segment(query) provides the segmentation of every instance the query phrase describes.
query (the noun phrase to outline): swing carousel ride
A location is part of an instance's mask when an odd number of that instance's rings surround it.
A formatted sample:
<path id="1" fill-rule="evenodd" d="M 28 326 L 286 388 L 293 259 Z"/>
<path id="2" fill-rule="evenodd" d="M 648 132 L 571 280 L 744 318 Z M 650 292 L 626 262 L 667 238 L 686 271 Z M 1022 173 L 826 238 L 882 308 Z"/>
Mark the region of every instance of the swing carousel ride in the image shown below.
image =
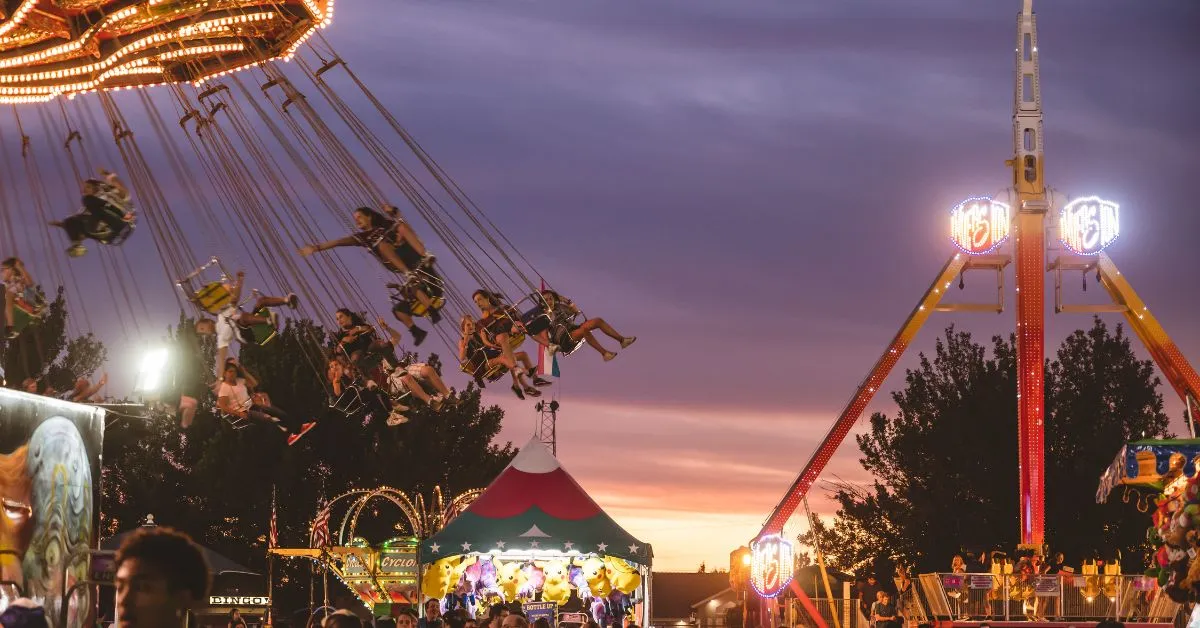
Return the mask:
<path id="1" fill-rule="evenodd" d="M 145 338 L 157 325 L 144 292 L 169 281 L 178 306 L 198 317 L 197 332 L 215 335 L 222 360 L 235 344 L 263 344 L 276 337 L 283 311 L 315 321 L 336 322 L 337 337 L 324 353 L 325 340 L 313 337 L 304 354 L 339 409 L 350 412 L 379 407 L 392 425 L 407 421 L 400 412 L 411 397 L 436 409 L 453 399 L 443 382 L 406 352 L 433 334 L 454 351 L 463 371 L 480 386 L 510 376 L 512 393 L 523 399 L 549 385 L 523 347 L 551 359 L 589 343 L 607 361 L 617 356 L 591 335 L 598 330 L 626 349 L 636 338 L 621 335 L 600 318 L 586 318 L 570 300 L 547 287 L 547 281 L 391 113 L 321 34 L 334 17 L 334 0 L 13 0 L 0 4 L 0 103 L 8 104 L 9 121 L 0 117 L 2 233 L 0 247 L 13 304 L 6 320 L 7 351 L 38 351 L 21 337 L 47 310 L 44 286 L 62 286 L 69 308 L 68 331 L 92 331 L 91 311 L 104 310 L 127 338 Z M 365 255 L 321 253 L 335 247 L 362 247 L 378 262 L 358 267 Z M 399 321 L 407 333 L 389 328 L 387 319 Z"/>

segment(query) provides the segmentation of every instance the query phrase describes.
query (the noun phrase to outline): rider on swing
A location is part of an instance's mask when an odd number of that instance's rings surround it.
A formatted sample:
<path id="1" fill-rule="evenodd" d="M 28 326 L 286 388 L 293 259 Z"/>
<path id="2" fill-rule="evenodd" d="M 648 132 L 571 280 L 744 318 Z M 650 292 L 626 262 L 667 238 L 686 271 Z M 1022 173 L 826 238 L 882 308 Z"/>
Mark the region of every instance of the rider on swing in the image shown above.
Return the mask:
<path id="1" fill-rule="evenodd" d="M 82 184 L 83 208 L 79 212 L 60 221 L 51 221 L 49 225 L 63 228 L 73 244 L 66 251 L 70 257 L 78 257 L 87 253 L 83 241 L 88 238 L 107 244 L 112 243 L 128 233 L 135 218 L 130 192 L 114 173 L 101 169 L 100 174 L 104 179 L 88 179 Z"/>
<path id="2" fill-rule="evenodd" d="M 0 262 L 0 272 L 3 280 L 5 293 L 4 298 L 5 330 L 5 337 L 9 339 L 15 338 L 18 334 L 16 327 L 15 310 L 18 300 L 23 301 L 23 307 L 33 307 L 36 315 L 40 315 L 40 308 L 44 307 L 45 297 L 40 288 L 36 284 L 20 258 L 12 257 Z"/>
<path id="3" fill-rule="evenodd" d="M 249 314 L 238 307 L 245 276 L 244 271 L 237 271 L 235 283 L 225 285 L 231 297 L 228 305 L 218 314 L 215 323 L 212 319 L 203 318 L 196 322 L 196 333 L 203 335 L 216 335 L 218 352 L 216 363 L 218 377 L 222 374 L 229 347 L 235 339 L 243 344 L 256 341 L 251 327 L 258 325 L 277 325 L 274 313 L 267 311 L 265 316 L 258 313 L 269 307 L 286 305 L 294 309 L 298 306 L 298 297 L 293 292 L 284 297 L 259 296 Z"/>

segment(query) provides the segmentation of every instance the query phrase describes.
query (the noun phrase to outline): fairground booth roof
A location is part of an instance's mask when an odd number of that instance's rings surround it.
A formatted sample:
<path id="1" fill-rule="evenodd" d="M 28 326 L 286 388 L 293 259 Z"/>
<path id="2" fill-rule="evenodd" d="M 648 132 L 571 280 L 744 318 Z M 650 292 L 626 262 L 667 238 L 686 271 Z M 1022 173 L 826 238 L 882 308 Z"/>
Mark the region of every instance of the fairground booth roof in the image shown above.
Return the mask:
<path id="1" fill-rule="evenodd" d="M 450 556 L 473 553 L 592 554 L 615 556 L 643 565 L 651 565 L 652 547 L 630 535 L 600 508 L 541 442 L 533 438 L 520 451 L 510 464 L 487 488 L 474 503 L 439 532 L 420 544 L 421 562 L 430 562 Z"/>
<path id="2" fill-rule="evenodd" d="M 302 42 L 332 19 L 333 0 L 0 0 L 0 102 L 33 102 L 95 90 L 201 80 L 263 60 L 290 56 Z"/>

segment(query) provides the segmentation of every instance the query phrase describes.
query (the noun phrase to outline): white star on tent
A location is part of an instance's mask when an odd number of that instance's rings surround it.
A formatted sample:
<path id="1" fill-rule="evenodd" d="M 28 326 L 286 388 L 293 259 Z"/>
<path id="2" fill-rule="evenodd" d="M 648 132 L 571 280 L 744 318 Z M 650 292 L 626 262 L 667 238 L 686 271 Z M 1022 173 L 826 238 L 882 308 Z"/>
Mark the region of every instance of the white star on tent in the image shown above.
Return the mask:
<path id="1" fill-rule="evenodd" d="M 531 544 L 531 548 L 536 549 L 540 548 L 539 547 L 539 542 L 537 541 L 532 541 Z"/>
<path id="2" fill-rule="evenodd" d="M 434 544 L 431 544 L 430 548 L 433 553 L 439 553 L 440 551 L 440 545 L 436 543 L 432 543 Z"/>
<path id="3" fill-rule="evenodd" d="M 546 538 L 550 537 L 550 535 L 541 530 L 535 523 L 529 530 L 528 530 L 519 536 L 524 537 L 541 537 Z"/>
<path id="4" fill-rule="evenodd" d="M 498 549 L 504 549 L 507 542 L 500 540 L 495 543 L 495 544 Z"/>
<path id="5" fill-rule="evenodd" d="M 597 547 L 598 547 L 598 551 L 602 552 L 606 551 L 608 545 L 605 543 L 601 542 Z"/>
<path id="6" fill-rule="evenodd" d="M 628 547 L 630 553 L 632 554 L 636 554 L 639 546 L 635 544 L 633 544 Z"/>
<path id="7" fill-rule="evenodd" d="M 463 551 L 469 551 L 471 546 L 471 543 L 467 542 L 465 542 L 461 544 Z"/>
<path id="8" fill-rule="evenodd" d="M 564 543 L 564 549 L 569 551 L 573 549 L 574 543 L 570 541 L 568 541 Z"/>

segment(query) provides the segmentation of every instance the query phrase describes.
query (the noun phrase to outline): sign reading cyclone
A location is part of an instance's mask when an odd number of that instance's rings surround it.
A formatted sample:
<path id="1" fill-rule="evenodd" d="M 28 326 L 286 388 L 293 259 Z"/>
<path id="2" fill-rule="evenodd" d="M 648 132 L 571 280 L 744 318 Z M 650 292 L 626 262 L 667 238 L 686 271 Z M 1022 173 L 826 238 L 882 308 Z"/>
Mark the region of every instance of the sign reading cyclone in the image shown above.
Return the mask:
<path id="1" fill-rule="evenodd" d="M 951 239 L 957 247 L 968 254 L 977 255 L 989 253 L 1006 241 L 1010 235 L 1011 223 L 1010 209 L 1008 205 L 986 197 L 973 197 L 960 202 L 951 212 Z"/>

